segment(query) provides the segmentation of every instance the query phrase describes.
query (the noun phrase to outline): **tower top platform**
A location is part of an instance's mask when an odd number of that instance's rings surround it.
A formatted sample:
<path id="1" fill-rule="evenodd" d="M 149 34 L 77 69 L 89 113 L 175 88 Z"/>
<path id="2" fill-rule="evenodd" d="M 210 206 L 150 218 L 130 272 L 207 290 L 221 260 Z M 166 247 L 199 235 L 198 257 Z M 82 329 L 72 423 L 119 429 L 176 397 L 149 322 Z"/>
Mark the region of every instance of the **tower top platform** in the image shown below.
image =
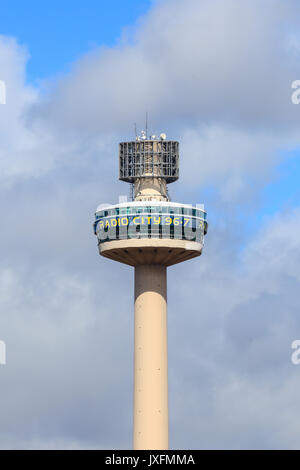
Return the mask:
<path id="1" fill-rule="evenodd" d="M 205 236 L 207 232 L 207 225 L 206 214 L 203 204 L 183 204 L 170 201 L 166 184 L 176 181 L 179 176 L 179 142 L 172 140 L 167 140 L 165 134 L 160 134 L 160 138 L 152 135 L 149 139 L 143 130 L 140 136 L 136 136 L 136 140 L 119 143 L 119 179 L 134 185 L 133 192 L 134 200 L 113 205 L 105 204 L 98 206 L 95 215 L 94 232 L 98 239 L 98 246 L 100 255 L 132 266 L 147 264 L 170 266 L 201 255 Z"/>
<path id="2" fill-rule="evenodd" d="M 179 177 L 179 142 L 170 140 L 145 139 L 119 143 L 119 179 L 126 182 L 135 183 L 138 178 L 159 178 L 164 180 L 167 184 L 176 181 Z"/>

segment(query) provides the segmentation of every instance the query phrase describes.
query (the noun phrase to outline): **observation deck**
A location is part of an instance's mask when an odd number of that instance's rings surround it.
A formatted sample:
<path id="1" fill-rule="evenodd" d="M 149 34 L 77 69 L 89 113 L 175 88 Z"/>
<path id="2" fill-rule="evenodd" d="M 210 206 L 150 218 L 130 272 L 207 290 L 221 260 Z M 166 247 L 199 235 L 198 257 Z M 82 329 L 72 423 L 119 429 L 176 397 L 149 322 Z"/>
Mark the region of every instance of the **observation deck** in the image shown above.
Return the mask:
<path id="1" fill-rule="evenodd" d="M 168 266 L 199 256 L 202 251 L 204 235 L 207 231 L 206 213 L 203 206 L 194 206 L 166 201 L 154 201 L 136 201 L 98 208 L 95 215 L 94 232 L 97 236 L 99 252 L 102 256 L 133 266 L 149 264 L 156 264 Z"/>

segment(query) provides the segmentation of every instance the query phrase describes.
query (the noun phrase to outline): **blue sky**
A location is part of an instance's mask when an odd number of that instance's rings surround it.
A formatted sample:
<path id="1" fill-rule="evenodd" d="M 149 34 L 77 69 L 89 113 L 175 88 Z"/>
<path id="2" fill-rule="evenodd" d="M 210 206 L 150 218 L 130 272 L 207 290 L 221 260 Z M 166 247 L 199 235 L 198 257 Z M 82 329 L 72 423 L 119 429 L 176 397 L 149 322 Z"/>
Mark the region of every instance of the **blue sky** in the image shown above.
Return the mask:
<path id="1" fill-rule="evenodd" d="M 116 203 L 120 195 L 129 195 L 129 186 L 118 181 L 118 141 L 133 137 L 133 122 L 141 129 L 148 109 L 151 132 L 166 132 L 167 136 L 180 141 L 180 180 L 168 187 L 172 200 L 206 205 L 209 227 L 201 257 L 168 269 L 170 448 L 194 449 L 299 448 L 299 402 L 300 368 L 291 364 L 291 343 L 300 337 L 299 294 L 300 234 L 300 105 L 291 104 L 291 82 L 300 78 L 300 3 L 296 0 L 161 0 L 157 1 L 109 2 L 2 2 L 0 21 L 0 79 L 7 83 L 7 103 L 0 106 L 0 200 L 1 224 L 0 269 L 0 337 L 7 345 L 7 364 L 0 367 L 0 448 L 79 448 L 131 448 L 133 324 L 133 271 L 128 267 L 99 257 L 92 227 L 96 207 L 102 203 Z"/>
<path id="2" fill-rule="evenodd" d="M 277 166 L 274 171 L 274 181 L 263 190 L 263 200 L 262 198 L 263 209 L 269 216 L 276 211 L 286 211 L 294 207 L 298 207 L 300 204 L 300 188 L 299 184 L 300 168 L 300 153 L 298 149 L 292 152 L 287 152 L 289 158 L 283 163 Z"/>
<path id="3" fill-rule="evenodd" d="M 21 0 L 2 0 L 1 4 L 0 27 L 1 34 L 16 37 L 20 43 L 27 46 L 31 57 L 27 66 L 27 79 L 32 82 L 52 76 L 67 71 L 71 63 L 88 51 L 98 46 L 103 45 L 109 46 L 114 45 L 121 35 L 123 28 L 134 25 L 138 17 L 145 13 L 153 2 L 149 0 L 112 1 L 100 0 L 88 0 L 84 2 L 76 0 L 54 0 L 50 2 L 41 2 L 37 0 L 29 0 L 25 2 Z"/>

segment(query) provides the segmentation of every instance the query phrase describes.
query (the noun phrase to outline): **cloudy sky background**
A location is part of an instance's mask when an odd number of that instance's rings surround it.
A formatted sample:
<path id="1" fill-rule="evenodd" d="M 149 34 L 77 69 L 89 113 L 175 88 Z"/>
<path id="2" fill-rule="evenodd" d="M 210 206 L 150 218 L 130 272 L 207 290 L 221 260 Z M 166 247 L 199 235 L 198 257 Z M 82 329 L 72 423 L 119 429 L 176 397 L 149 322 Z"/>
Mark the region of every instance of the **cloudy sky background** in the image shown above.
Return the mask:
<path id="1" fill-rule="evenodd" d="M 296 0 L 165 0 L 108 4 L 93 1 L 65 3 L 64 9 L 55 1 L 43 11 L 31 0 L 17 21 L 12 15 L 13 7 L 23 8 L 17 0 L 4 3 L 0 24 L 0 79 L 7 83 L 7 105 L 0 105 L 0 188 L 1 224 L 0 289 L 0 338 L 7 344 L 7 364 L 0 367 L 0 448 L 76 448 L 131 448 L 133 371 L 133 269 L 98 257 L 92 226 L 95 208 L 102 202 L 116 203 L 120 195 L 130 195 L 128 186 L 117 181 L 119 140 L 132 138 L 134 121 L 141 129 L 148 109 L 151 133 L 166 132 L 168 137 L 181 141 L 180 181 L 168 187 L 173 201 L 204 203 L 208 213 L 209 228 L 202 257 L 168 269 L 169 385 L 170 447 L 181 449 L 299 448 L 300 422 L 300 367 L 291 363 L 291 342 L 300 338 L 300 187 L 300 107 L 291 103 L 291 83 L 300 77 L 300 3 Z"/>

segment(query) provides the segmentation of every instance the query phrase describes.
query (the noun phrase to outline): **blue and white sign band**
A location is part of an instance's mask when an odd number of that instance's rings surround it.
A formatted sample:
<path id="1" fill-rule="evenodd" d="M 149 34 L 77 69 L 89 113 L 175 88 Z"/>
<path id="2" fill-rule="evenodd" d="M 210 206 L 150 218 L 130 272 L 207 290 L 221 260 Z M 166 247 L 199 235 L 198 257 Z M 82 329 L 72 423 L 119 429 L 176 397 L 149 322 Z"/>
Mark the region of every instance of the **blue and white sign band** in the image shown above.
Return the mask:
<path id="1" fill-rule="evenodd" d="M 99 243 L 114 240 L 137 238 L 166 238 L 188 240 L 203 243 L 203 237 L 207 230 L 207 224 L 204 211 L 199 211 L 198 216 L 166 214 L 153 214 L 154 209 L 149 213 L 138 214 L 126 215 L 109 215 L 110 211 L 104 211 L 100 214 L 96 214 L 96 220 L 94 224 L 94 231 L 98 238 Z M 133 207 L 131 207 L 131 212 L 136 212 Z"/>

